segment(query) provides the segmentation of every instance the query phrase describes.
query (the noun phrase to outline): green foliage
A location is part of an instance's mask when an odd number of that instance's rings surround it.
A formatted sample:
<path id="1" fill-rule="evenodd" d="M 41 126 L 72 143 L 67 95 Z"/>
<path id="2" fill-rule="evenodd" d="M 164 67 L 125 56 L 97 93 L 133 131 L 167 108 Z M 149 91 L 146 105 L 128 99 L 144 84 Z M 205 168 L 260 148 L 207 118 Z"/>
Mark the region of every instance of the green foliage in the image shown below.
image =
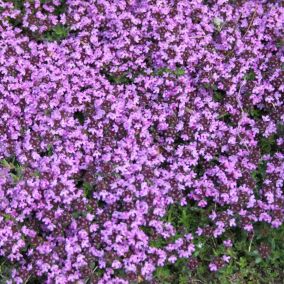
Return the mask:
<path id="1" fill-rule="evenodd" d="M 87 213 L 84 211 L 74 210 L 74 212 L 72 214 L 73 217 L 77 219 L 80 217 L 85 217 Z"/>
<path id="2" fill-rule="evenodd" d="M 203 86 L 205 89 L 213 93 L 213 100 L 217 102 L 224 102 L 226 97 L 226 92 L 224 90 L 220 89 L 215 85 L 209 84 L 210 83 L 205 83 Z"/>
<path id="3" fill-rule="evenodd" d="M 38 177 L 42 176 L 41 175 L 40 171 L 36 170 L 35 172 L 34 170 L 33 176 Z"/>
<path id="4" fill-rule="evenodd" d="M 265 137 L 260 138 L 259 142 L 260 144 L 261 153 L 264 155 L 265 154 L 274 154 L 277 150 L 276 135 L 272 135 L 267 138 Z"/>
<path id="5" fill-rule="evenodd" d="M 130 84 L 134 81 L 132 80 L 134 79 L 130 78 L 128 73 L 119 74 L 113 74 L 107 71 L 108 70 L 103 70 L 102 73 L 111 84 L 121 85 L 123 84 L 125 85 Z"/>
<path id="6" fill-rule="evenodd" d="M 151 240 L 150 242 L 150 246 L 153 247 L 157 248 L 161 248 L 166 247 L 164 246 L 168 243 L 162 238 L 157 238 L 159 239 Z"/>
<path id="7" fill-rule="evenodd" d="M 260 161 L 257 168 L 252 174 L 252 176 L 256 183 L 257 187 L 257 189 L 260 189 L 262 186 L 265 178 L 266 172 L 267 162 L 265 161 Z"/>
<path id="8" fill-rule="evenodd" d="M 205 222 L 204 223 L 208 222 L 208 217 L 206 216 L 208 215 L 201 213 L 206 211 L 206 209 L 204 209 L 196 207 L 191 207 L 190 205 L 186 206 L 182 206 L 177 204 L 172 204 L 174 205 L 169 206 L 166 216 L 165 215 L 164 220 L 172 224 L 176 229 L 181 230 L 185 232 L 195 232 L 195 231 L 199 226 L 201 221 Z"/>
<path id="9" fill-rule="evenodd" d="M 23 10 L 24 8 L 24 4 L 23 6 L 24 2 L 23 0 L 12 0 L 7 2 L 12 2 L 13 3 L 15 8 L 19 10 Z"/>
<path id="10" fill-rule="evenodd" d="M 174 70 L 164 67 L 158 69 L 151 75 L 157 76 L 161 76 L 167 73 L 170 74 L 174 75 L 178 77 L 182 76 L 187 72 L 184 69 L 180 68 L 178 68 Z"/>
<path id="11" fill-rule="evenodd" d="M 253 108 L 251 108 L 248 112 L 250 117 L 254 119 L 258 119 L 261 118 L 262 114 L 262 111 L 259 109 L 255 107 Z"/>
<path id="12" fill-rule="evenodd" d="M 14 183 L 16 183 L 20 181 L 22 177 L 23 173 L 23 168 L 14 156 L 12 157 L 8 157 L 10 158 L 3 159 L 0 161 L 0 165 L 5 168 L 9 169 L 10 175 L 11 176 Z"/>
<path id="13" fill-rule="evenodd" d="M 130 72 L 126 72 L 119 74 L 111 73 L 108 69 L 106 66 L 101 72 L 106 78 L 110 83 L 118 85 L 127 85 L 133 83 L 135 78 L 139 76 L 140 75 L 145 75 L 147 74 L 143 71 L 139 71 L 132 74 L 128 73 Z M 156 70 L 150 75 L 155 76 L 162 76 L 165 74 L 170 74 L 179 77 L 184 75 L 186 71 L 185 70 L 181 68 L 177 68 L 174 70 L 167 68 L 163 67 Z"/>
<path id="14" fill-rule="evenodd" d="M 284 124 L 279 123 L 277 126 L 277 137 L 282 138 L 284 138 Z"/>
<path id="15" fill-rule="evenodd" d="M 280 138 L 284 138 L 284 125 L 280 123 L 277 126 L 277 130 L 275 134 L 273 134 L 268 137 L 260 137 L 259 140 L 259 145 L 261 150 L 261 154 L 264 155 L 264 154 L 268 154 L 272 155 L 276 153 L 276 152 L 283 151 L 283 149 L 277 145 L 277 139 Z"/>
<path id="16" fill-rule="evenodd" d="M 201 238 L 195 241 L 196 251 L 194 255 L 199 261 L 198 269 L 190 270 L 188 266 L 188 260 L 185 259 L 179 260 L 174 264 L 169 264 L 164 267 L 158 268 L 155 273 L 155 280 L 159 283 L 173 283 L 182 284 L 187 283 L 238 284 L 245 284 L 250 283 L 252 284 L 281 283 L 284 278 L 284 226 L 278 229 L 272 229 L 266 224 L 259 223 L 255 227 L 255 232 L 254 236 L 250 236 L 239 229 L 233 229 L 224 236 L 223 239 L 231 239 L 234 244 L 232 248 L 224 248 L 221 240 L 210 238 L 207 239 Z M 209 271 L 208 266 L 213 256 L 221 256 L 225 254 L 231 257 L 230 263 L 215 273 Z M 263 257 L 259 250 L 261 243 L 266 243 L 271 249 L 271 254 L 267 257 Z"/>
<path id="17" fill-rule="evenodd" d="M 220 102 L 224 100 L 226 94 L 225 91 L 217 89 L 215 89 L 213 93 L 213 98 L 216 102 Z"/>
<path id="18" fill-rule="evenodd" d="M 94 190 L 92 185 L 86 182 L 83 183 L 83 188 L 85 197 L 89 199 L 92 198 L 93 194 L 93 192 Z"/>
<path id="19" fill-rule="evenodd" d="M 170 269 L 166 266 L 167 267 L 159 267 L 156 271 L 156 277 L 161 280 L 167 281 L 168 278 L 169 280 L 171 273 Z"/>
<path id="20" fill-rule="evenodd" d="M 194 239 L 195 251 L 193 255 L 199 262 L 199 266 L 194 270 L 190 270 L 188 260 L 182 258 L 173 264 L 167 264 L 166 266 L 158 268 L 155 273 L 155 283 L 175 283 L 179 284 L 190 283 L 204 283 L 221 284 L 226 283 L 245 284 L 249 283 L 253 284 L 280 283 L 284 277 L 284 226 L 278 229 L 272 229 L 268 224 L 258 223 L 255 226 L 255 232 L 253 236 L 245 232 L 239 228 L 234 228 L 227 232 L 220 238 L 206 237 L 199 237 Z M 164 220 L 174 225 L 178 232 L 194 232 L 197 228 L 208 224 L 208 219 L 209 211 L 189 206 L 181 206 L 177 204 L 172 204 L 169 208 Z M 231 257 L 230 262 L 216 273 L 209 272 L 208 266 L 214 257 L 221 257 L 226 254 Z M 259 187 L 261 185 L 265 176 L 266 164 L 262 160 L 253 175 Z M 260 245 L 263 243 L 267 244 L 271 250 L 270 256 L 266 257 L 262 256 L 260 252 Z M 167 242 L 163 239 L 158 239 L 152 242 L 152 245 L 156 247 L 163 247 Z M 222 241 L 226 239 L 231 239 L 234 244 L 232 248 L 225 248 Z M 179 233 L 173 239 L 180 237 Z"/>
<path id="21" fill-rule="evenodd" d="M 65 25 L 59 24 L 55 26 L 50 30 L 45 32 L 44 32 L 41 38 L 42 40 L 49 41 L 60 41 L 68 37 L 69 33 L 69 27 Z"/>
<path id="22" fill-rule="evenodd" d="M 181 68 L 177 68 L 177 69 L 173 71 L 173 74 L 177 76 L 177 77 L 182 76 L 185 74 L 185 70 Z"/>
<path id="23" fill-rule="evenodd" d="M 77 119 L 81 125 L 83 125 L 85 121 L 85 117 L 83 112 L 79 111 L 76 111 L 74 114 L 74 119 Z"/>
<path id="24" fill-rule="evenodd" d="M 0 257 L 0 283 L 6 283 L 9 279 L 9 275 L 11 275 L 12 266 L 11 263 L 8 262 L 6 258 Z"/>
<path id="25" fill-rule="evenodd" d="M 252 70 L 251 70 L 245 74 L 244 79 L 248 81 L 252 81 L 255 80 L 256 76 L 255 72 Z"/>

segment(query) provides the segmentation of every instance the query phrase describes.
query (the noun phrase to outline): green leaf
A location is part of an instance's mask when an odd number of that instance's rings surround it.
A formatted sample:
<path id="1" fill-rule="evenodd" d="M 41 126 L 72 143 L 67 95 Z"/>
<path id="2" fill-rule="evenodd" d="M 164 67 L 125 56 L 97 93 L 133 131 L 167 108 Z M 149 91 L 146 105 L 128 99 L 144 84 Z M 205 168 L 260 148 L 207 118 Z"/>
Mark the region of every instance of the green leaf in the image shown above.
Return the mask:
<path id="1" fill-rule="evenodd" d="M 185 70 L 181 68 L 177 68 L 174 72 L 174 73 L 177 77 L 182 76 L 185 74 Z"/>
<path id="2" fill-rule="evenodd" d="M 240 267 L 243 268 L 247 266 L 247 263 L 246 258 L 242 257 L 240 257 L 239 264 Z"/>
<path id="3" fill-rule="evenodd" d="M 260 142 L 261 153 L 264 154 L 274 154 L 277 150 L 276 135 L 272 135 L 268 138 L 264 137 L 261 138 L 259 144 Z"/>
<path id="4" fill-rule="evenodd" d="M 172 71 L 168 68 L 163 67 L 158 69 L 154 72 L 154 75 L 160 76 L 164 74 L 165 73 L 169 73 Z"/>
<path id="5" fill-rule="evenodd" d="M 103 70 L 102 73 L 110 83 L 120 85 L 125 84 L 125 85 L 133 83 L 133 79 L 129 77 L 129 75 L 130 74 L 126 73 L 119 75 L 110 73 L 105 70 Z"/>
<path id="6" fill-rule="evenodd" d="M 174 75 L 178 77 L 182 76 L 187 72 L 184 69 L 180 68 L 178 68 L 174 70 L 170 69 L 166 67 L 161 67 L 163 68 L 160 68 L 153 72 L 153 75 L 156 76 L 161 76 L 166 73 Z"/>
<path id="7" fill-rule="evenodd" d="M 186 284 L 191 283 L 189 281 L 189 277 L 186 275 L 180 275 L 179 278 L 179 284 Z"/>
<path id="8" fill-rule="evenodd" d="M 62 25 L 58 24 L 60 25 L 56 25 L 53 29 L 54 33 L 59 36 L 61 37 L 64 36 L 64 37 L 67 36 L 68 32 L 68 28 L 66 26 Z"/>
<path id="9" fill-rule="evenodd" d="M 35 172 L 34 170 L 33 176 L 38 177 L 40 177 L 40 173 L 41 175 L 40 171 L 36 170 Z"/>
<path id="10" fill-rule="evenodd" d="M 77 119 L 81 125 L 84 125 L 85 119 L 84 113 L 80 111 L 76 111 L 74 114 L 74 119 Z"/>
<path id="11" fill-rule="evenodd" d="M 84 182 L 83 184 L 83 188 L 85 197 L 89 199 L 92 198 L 93 190 L 93 186 L 91 184 Z"/>
<path id="12" fill-rule="evenodd" d="M 12 216 L 8 214 L 5 214 L 3 215 L 5 220 L 8 221 L 8 220 L 12 220 L 14 218 Z"/>
<path id="13" fill-rule="evenodd" d="M 17 183 L 20 179 L 20 177 L 15 174 L 11 173 L 11 176 L 14 182 Z"/>
<path id="14" fill-rule="evenodd" d="M 255 263 L 258 264 L 261 262 L 262 262 L 262 258 L 261 257 L 257 257 L 255 260 Z"/>
<path id="15" fill-rule="evenodd" d="M 184 227 L 187 228 L 188 228 L 189 224 L 189 217 L 187 213 L 186 207 L 183 207 L 182 210 L 181 222 Z"/>
<path id="16" fill-rule="evenodd" d="M 271 246 L 273 251 L 274 251 L 276 247 L 275 241 L 272 237 L 271 242 Z"/>
<path id="17" fill-rule="evenodd" d="M 82 212 L 76 210 L 76 212 L 75 210 L 72 214 L 73 217 L 77 219 L 78 218 L 81 216 L 82 216 Z"/>
<path id="18" fill-rule="evenodd" d="M 24 1 L 22 0 L 13 0 L 11 1 L 14 5 L 15 9 L 22 10 L 24 9 L 24 4 L 23 6 Z"/>
<path id="19" fill-rule="evenodd" d="M 156 270 L 155 274 L 158 279 L 161 280 L 167 280 L 171 274 L 170 270 L 166 267 L 158 267 Z"/>
<path id="20" fill-rule="evenodd" d="M 10 168 L 10 164 L 4 159 L 2 160 L 1 161 L 1 165 L 6 168 Z"/>
<path id="21" fill-rule="evenodd" d="M 279 138 L 284 138 L 284 124 L 279 123 L 277 126 L 277 136 L 281 137 Z"/>
<path id="22" fill-rule="evenodd" d="M 166 241 L 162 238 L 161 237 L 155 240 L 151 240 L 150 242 L 150 246 L 157 248 L 161 248 L 166 245 Z"/>
<path id="23" fill-rule="evenodd" d="M 267 163 L 266 161 L 260 161 L 256 170 L 252 172 L 252 176 L 256 183 L 258 188 L 261 188 L 263 184 L 265 177 L 266 173 Z"/>
<path id="24" fill-rule="evenodd" d="M 225 123 L 230 125 L 232 124 L 231 119 L 231 115 L 229 113 L 225 113 L 218 116 L 218 118 L 219 120 L 225 122 Z"/>
<path id="25" fill-rule="evenodd" d="M 197 257 L 197 255 L 198 257 L 200 252 L 197 250 L 195 250 L 193 254 L 193 256 Z"/>
<path id="26" fill-rule="evenodd" d="M 220 101 L 224 100 L 225 96 L 226 96 L 226 92 L 222 90 L 218 89 L 216 90 L 214 90 L 213 95 L 213 99 L 217 102 L 222 102 Z"/>
<path id="27" fill-rule="evenodd" d="M 251 108 L 248 112 L 251 118 L 252 117 L 253 119 L 257 119 L 262 117 L 262 111 L 260 109 L 256 108 Z"/>
<path id="28" fill-rule="evenodd" d="M 244 77 L 244 79 L 248 81 L 252 81 L 255 80 L 256 76 L 255 72 L 253 71 L 255 70 L 250 70 Z"/>
<path id="29" fill-rule="evenodd" d="M 52 41 L 59 41 L 65 39 L 69 34 L 69 27 L 65 26 L 67 25 L 62 25 L 60 24 L 55 26 L 50 30 L 44 33 L 42 38 L 43 40 Z"/>

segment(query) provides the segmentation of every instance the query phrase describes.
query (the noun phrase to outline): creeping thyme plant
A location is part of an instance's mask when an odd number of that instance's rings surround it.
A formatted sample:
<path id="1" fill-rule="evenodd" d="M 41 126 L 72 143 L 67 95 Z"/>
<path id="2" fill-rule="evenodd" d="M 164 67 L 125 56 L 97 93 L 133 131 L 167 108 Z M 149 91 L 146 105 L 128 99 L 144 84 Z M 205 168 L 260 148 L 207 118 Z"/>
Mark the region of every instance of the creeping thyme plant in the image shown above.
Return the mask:
<path id="1" fill-rule="evenodd" d="M 238 276 L 232 263 L 249 270 L 249 261 L 260 264 L 272 254 L 277 259 L 274 249 L 284 243 L 275 232 L 281 230 L 284 217 L 284 39 L 284 9 L 281 0 L 91 0 L 0 0 L 0 264 L 1 283 L 29 283 L 66 284 L 97 283 L 101 284 L 152 283 L 191 283 L 198 268 L 200 275 L 206 273 L 205 283 L 211 283 L 218 272 L 223 283 L 256 283 L 251 276 L 244 276 L 244 282 L 234 282 Z M 246 255 L 239 253 L 242 248 L 234 241 L 242 237 Z M 273 232 L 273 244 L 266 241 L 264 232 Z M 265 272 L 270 268 L 263 265 Z"/>

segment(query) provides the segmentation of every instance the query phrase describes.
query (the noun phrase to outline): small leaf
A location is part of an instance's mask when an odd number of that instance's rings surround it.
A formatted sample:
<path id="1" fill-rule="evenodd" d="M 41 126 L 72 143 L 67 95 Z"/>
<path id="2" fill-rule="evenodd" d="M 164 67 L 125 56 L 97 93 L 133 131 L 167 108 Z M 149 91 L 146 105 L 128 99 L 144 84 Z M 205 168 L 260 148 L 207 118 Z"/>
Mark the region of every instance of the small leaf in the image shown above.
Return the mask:
<path id="1" fill-rule="evenodd" d="M 11 217 L 13 216 L 11 216 L 8 214 L 4 214 L 4 218 L 6 221 L 14 219 Z"/>
<path id="2" fill-rule="evenodd" d="M 74 114 L 74 118 L 78 120 L 81 125 L 84 125 L 85 119 L 84 113 L 80 111 L 76 111 Z"/>
<path id="3" fill-rule="evenodd" d="M 174 73 L 177 77 L 182 76 L 185 74 L 185 70 L 181 68 L 177 68 L 174 72 Z"/>
<path id="4" fill-rule="evenodd" d="M 90 199 L 91 197 L 92 199 L 93 189 L 93 188 L 91 184 L 84 182 L 83 185 L 84 195 L 85 193 L 86 198 Z"/>
<path id="5" fill-rule="evenodd" d="M 33 176 L 38 177 L 40 177 L 40 171 L 36 170 L 35 172 L 34 170 Z"/>
<path id="6" fill-rule="evenodd" d="M 10 168 L 10 164 L 4 159 L 2 160 L 1 161 L 1 165 L 6 168 Z"/>
<path id="7" fill-rule="evenodd" d="M 74 211 L 72 214 L 73 217 L 75 218 L 79 218 L 81 216 L 81 212 L 79 211 Z"/>
<path id="8" fill-rule="evenodd" d="M 252 117 L 254 119 L 256 119 L 261 118 L 262 114 L 261 115 L 261 110 L 256 108 L 253 108 L 249 110 L 249 114 L 251 118 Z"/>
<path id="9" fill-rule="evenodd" d="M 260 140 L 260 146 L 262 154 L 272 154 L 276 152 L 277 150 L 276 135 L 271 135 L 270 137 L 266 138 L 267 137 L 262 137 Z"/>
<path id="10" fill-rule="evenodd" d="M 11 173 L 11 176 L 14 182 L 17 183 L 20 179 L 20 177 L 15 174 Z"/>
<path id="11" fill-rule="evenodd" d="M 46 31 L 43 35 L 43 40 L 52 41 L 58 41 L 68 37 L 69 31 L 69 27 L 59 24 L 61 25 L 57 25 L 50 30 Z"/>
<path id="12" fill-rule="evenodd" d="M 225 98 L 226 94 L 227 93 L 223 90 L 219 89 L 215 90 L 214 89 L 213 95 L 213 99 L 218 102 L 220 102 Z"/>
<path id="13" fill-rule="evenodd" d="M 161 280 L 165 280 L 169 277 L 171 273 L 169 269 L 166 267 L 158 267 L 156 270 L 156 277 Z"/>
<path id="14" fill-rule="evenodd" d="M 261 262 L 262 262 L 262 258 L 258 257 L 255 259 L 255 263 L 258 264 Z"/>
<path id="15" fill-rule="evenodd" d="M 252 81 L 255 80 L 256 76 L 255 72 L 252 70 L 250 70 L 244 77 L 244 79 L 248 81 Z"/>

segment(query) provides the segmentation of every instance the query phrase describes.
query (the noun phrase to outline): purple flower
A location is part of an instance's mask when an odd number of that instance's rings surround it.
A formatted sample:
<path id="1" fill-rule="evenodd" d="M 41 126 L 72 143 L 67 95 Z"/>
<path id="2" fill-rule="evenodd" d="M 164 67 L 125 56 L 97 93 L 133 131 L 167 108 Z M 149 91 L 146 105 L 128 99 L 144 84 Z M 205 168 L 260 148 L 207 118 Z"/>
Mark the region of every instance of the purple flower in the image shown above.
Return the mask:
<path id="1" fill-rule="evenodd" d="M 214 272 L 218 270 L 217 265 L 213 263 L 210 263 L 209 266 L 210 271 Z"/>
<path id="2" fill-rule="evenodd" d="M 284 221 L 283 199 L 284 165 L 282 130 L 284 122 L 283 95 L 284 86 L 282 76 L 283 54 L 279 44 L 283 30 L 283 9 L 274 1 L 215 1 L 214 5 L 201 0 L 125 1 L 83 1 L 79 0 L 23 1 L 23 8 L 14 1 L 0 1 L 0 220 L 0 256 L 15 267 L 10 277 L 17 283 L 27 282 L 28 277 L 40 277 L 44 283 L 83 283 L 99 270 L 95 283 L 125 283 L 140 278 L 152 282 L 155 269 L 183 258 L 190 259 L 195 249 L 193 243 L 200 238 L 222 238 L 233 226 L 252 233 L 256 222 L 262 222 L 278 228 Z M 211 271 L 218 270 L 229 262 L 229 256 L 215 257 L 209 265 Z M 189 234 L 192 213 L 196 211 L 200 212 L 201 219 L 198 230 Z M 225 248 L 233 247 L 231 240 L 224 240 Z M 125 272 L 129 278 L 125 280 L 117 270 Z"/>
<path id="3" fill-rule="evenodd" d="M 231 240 L 224 240 L 223 242 L 224 246 L 228 248 L 231 247 L 233 246 L 231 245 L 233 245 Z"/>

